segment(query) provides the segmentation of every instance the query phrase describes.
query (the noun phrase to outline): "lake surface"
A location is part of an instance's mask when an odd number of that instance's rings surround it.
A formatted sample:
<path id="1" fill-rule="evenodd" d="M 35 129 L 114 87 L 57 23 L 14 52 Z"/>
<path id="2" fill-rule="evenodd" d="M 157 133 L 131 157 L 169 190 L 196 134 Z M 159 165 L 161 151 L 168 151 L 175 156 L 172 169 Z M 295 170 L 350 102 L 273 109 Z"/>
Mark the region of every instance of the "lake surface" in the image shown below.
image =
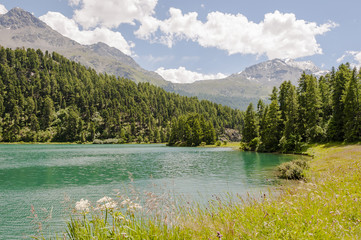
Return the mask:
<path id="1" fill-rule="evenodd" d="M 158 145 L 0 145 L 0 239 L 21 239 L 35 233 L 35 224 L 31 224 L 30 211 L 32 204 L 40 216 L 48 215 L 41 209 L 52 209 L 51 231 L 62 229 L 67 218 L 64 208 L 64 197 L 66 196 L 75 201 L 85 198 L 94 201 L 106 195 L 113 195 L 116 188 L 125 190 L 131 181 L 129 176 L 131 172 L 133 180 L 132 185 L 140 191 L 148 190 L 152 191 L 154 184 L 165 190 L 169 191 L 176 196 L 182 195 L 186 198 L 203 202 L 212 199 L 212 195 L 219 195 L 229 193 L 244 195 L 248 193 L 261 193 L 274 184 L 273 172 L 276 166 L 283 162 L 291 160 L 295 156 L 233 151 L 229 148 L 175 148 Z"/>

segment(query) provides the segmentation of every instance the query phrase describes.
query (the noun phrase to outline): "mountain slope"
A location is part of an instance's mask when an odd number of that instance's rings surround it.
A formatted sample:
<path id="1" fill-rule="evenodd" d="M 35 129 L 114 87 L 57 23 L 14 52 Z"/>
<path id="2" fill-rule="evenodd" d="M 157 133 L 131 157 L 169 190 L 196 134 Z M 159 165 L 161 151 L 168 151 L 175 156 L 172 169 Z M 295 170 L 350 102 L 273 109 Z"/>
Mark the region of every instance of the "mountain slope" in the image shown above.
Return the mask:
<path id="1" fill-rule="evenodd" d="M 321 70 L 311 62 L 299 62 L 292 60 L 287 60 L 275 59 L 251 66 L 239 73 L 230 75 L 229 77 L 222 79 L 215 80 L 199 81 L 189 84 L 174 84 L 173 89 L 169 90 L 188 96 L 197 96 L 202 99 L 206 99 L 235 108 L 246 110 L 247 105 L 251 102 L 256 103 L 260 98 L 266 100 L 271 92 L 274 85 L 277 87 L 284 81 L 290 81 L 296 85 L 302 73 L 311 74 L 324 74 L 325 72 Z"/>
<path id="2" fill-rule="evenodd" d="M 109 46 L 103 43 L 99 43 L 88 46 L 82 45 L 64 36 L 50 28 L 50 27 L 30 13 L 18 8 L 14 8 L 4 15 L 0 15 L 0 45 L 14 49 L 18 47 L 33 48 L 51 52 L 54 51 L 59 53 L 72 60 L 79 62 L 85 66 L 93 68 L 97 71 L 131 79 L 136 82 L 148 82 L 160 86 L 164 86 L 168 84 L 161 76 L 154 72 L 148 71 L 140 67 L 131 57 L 126 55 L 117 49 Z"/>

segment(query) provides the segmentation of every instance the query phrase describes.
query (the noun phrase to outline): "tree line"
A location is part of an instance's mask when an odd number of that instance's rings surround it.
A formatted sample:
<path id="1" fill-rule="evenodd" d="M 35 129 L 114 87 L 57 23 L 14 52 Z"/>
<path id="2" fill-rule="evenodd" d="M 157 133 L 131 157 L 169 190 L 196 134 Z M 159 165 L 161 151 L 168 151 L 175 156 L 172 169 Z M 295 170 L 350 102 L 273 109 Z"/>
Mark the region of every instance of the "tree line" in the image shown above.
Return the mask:
<path id="1" fill-rule="evenodd" d="M 62 142 L 90 142 L 94 141 L 123 143 L 128 142 L 166 142 L 170 139 L 172 125 L 179 117 L 190 113 L 196 113 L 214 127 L 216 136 L 223 133 L 225 128 L 238 129 L 242 122 L 242 112 L 229 107 L 203 100 L 199 101 L 196 97 L 186 97 L 164 91 L 163 89 L 146 83 L 137 84 L 130 80 L 96 72 L 92 68 L 87 68 L 56 53 L 43 52 L 39 50 L 19 48 L 14 50 L 7 48 L 0 47 L 0 142 L 45 142 L 49 141 Z"/>
<path id="2" fill-rule="evenodd" d="M 242 129 L 243 139 L 242 148 L 250 150 L 276 152 L 274 151 L 289 152 L 299 151 L 305 143 L 341 141 L 352 142 L 356 142 L 361 140 L 361 104 L 360 100 L 361 82 L 361 69 L 351 68 L 350 64 L 341 64 L 337 70 L 333 68 L 331 72 L 318 78 L 312 75 L 302 74 L 297 87 L 292 85 L 290 81 L 283 82 L 279 88 L 274 88 L 270 98 L 270 104 L 267 105 L 260 99 L 256 107 L 251 103 L 246 110 Z"/>
<path id="3" fill-rule="evenodd" d="M 173 120 L 171 126 L 171 131 L 169 140 L 168 145 L 171 146 L 177 145 L 178 146 L 198 146 L 202 144 L 207 145 L 214 144 L 216 140 L 216 135 L 215 130 L 211 121 L 206 121 L 202 115 L 196 114 L 192 114 L 184 115 L 178 118 Z"/>

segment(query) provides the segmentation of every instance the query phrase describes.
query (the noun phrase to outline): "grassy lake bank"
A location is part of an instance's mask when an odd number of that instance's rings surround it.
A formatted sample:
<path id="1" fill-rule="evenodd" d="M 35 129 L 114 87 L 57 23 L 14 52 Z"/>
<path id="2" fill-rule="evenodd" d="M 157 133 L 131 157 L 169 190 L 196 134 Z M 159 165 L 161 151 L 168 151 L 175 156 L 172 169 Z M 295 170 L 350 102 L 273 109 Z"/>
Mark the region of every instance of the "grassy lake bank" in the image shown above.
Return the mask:
<path id="1" fill-rule="evenodd" d="M 206 209 L 195 205 L 190 205 L 178 210 L 177 214 L 157 216 L 153 219 L 137 220 L 131 216 L 123 215 L 127 221 L 113 222 L 115 225 L 106 224 L 99 218 L 83 221 L 81 218 L 67 230 L 72 232 L 72 237 L 79 238 L 97 237 L 99 239 L 119 239 L 125 236 L 131 239 L 263 239 L 361 239 L 361 145 L 343 145 L 328 144 L 324 145 L 315 145 L 308 149 L 306 153 L 314 157 L 310 162 L 311 169 L 307 172 L 307 182 L 303 181 L 284 189 L 282 194 L 273 197 L 265 195 L 260 201 L 252 198 L 244 199 L 234 197 L 230 199 L 215 199 Z M 100 234 L 99 229 L 103 229 Z"/>

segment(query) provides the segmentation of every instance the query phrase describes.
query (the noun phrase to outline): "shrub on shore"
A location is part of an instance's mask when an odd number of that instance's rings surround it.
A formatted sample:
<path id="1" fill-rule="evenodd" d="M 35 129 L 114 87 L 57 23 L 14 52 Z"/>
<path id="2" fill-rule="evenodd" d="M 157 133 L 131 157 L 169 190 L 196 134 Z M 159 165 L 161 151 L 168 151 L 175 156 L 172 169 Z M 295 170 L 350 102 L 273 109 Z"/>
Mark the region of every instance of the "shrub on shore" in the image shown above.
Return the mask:
<path id="1" fill-rule="evenodd" d="M 277 169 L 278 173 L 278 177 L 283 179 L 296 180 L 300 180 L 305 178 L 305 170 L 309 169 L 309 166 L 306 160 L 301 159 L 297 159 L 290 162 L 287 162 L 280 165 Z"/>

